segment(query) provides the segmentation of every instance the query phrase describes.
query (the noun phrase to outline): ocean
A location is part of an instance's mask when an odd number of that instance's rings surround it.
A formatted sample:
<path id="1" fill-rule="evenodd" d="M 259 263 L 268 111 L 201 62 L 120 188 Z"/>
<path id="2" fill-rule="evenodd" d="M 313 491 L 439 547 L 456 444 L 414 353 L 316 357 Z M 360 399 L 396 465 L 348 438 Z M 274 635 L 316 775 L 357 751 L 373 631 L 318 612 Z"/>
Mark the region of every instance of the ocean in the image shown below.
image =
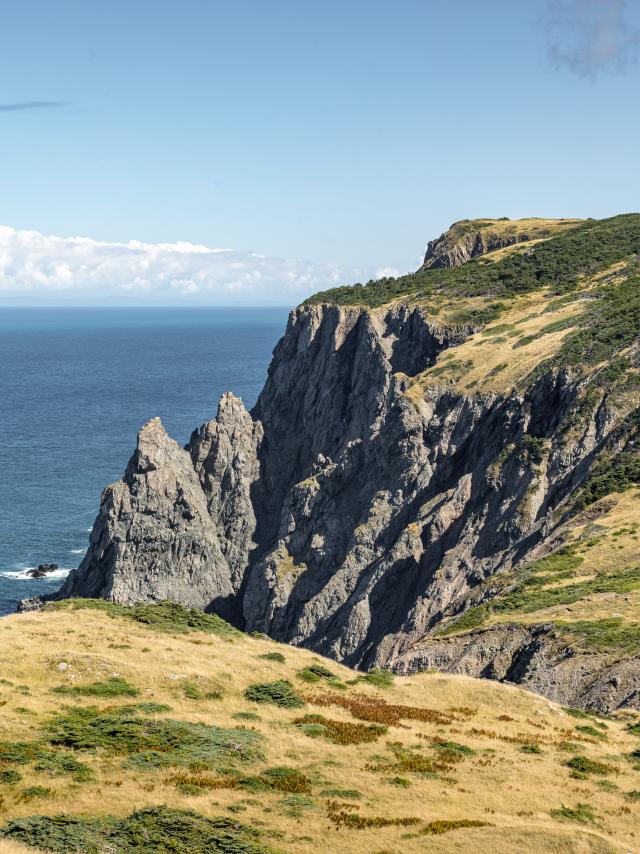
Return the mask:
<path id="1" fill-rule="evenodd" d="M 103 488 L 122 476 L 142 423 L 158 415 L 170 435 L 184 445 L 193 429 L 216 414 L 218 397 L 225 391 L 233 391 L 251 408 L 263 386 L 273 347 L 286 328 L 287 308 L 152 308 L 0 308 L 0 615 L 13 612 L 19 599 L 57 589 L 70 569 L 80 565 Z M 25 569 L 46 562 L 60 565 L 55 576 L 42 581 L 24 578 Z"/>

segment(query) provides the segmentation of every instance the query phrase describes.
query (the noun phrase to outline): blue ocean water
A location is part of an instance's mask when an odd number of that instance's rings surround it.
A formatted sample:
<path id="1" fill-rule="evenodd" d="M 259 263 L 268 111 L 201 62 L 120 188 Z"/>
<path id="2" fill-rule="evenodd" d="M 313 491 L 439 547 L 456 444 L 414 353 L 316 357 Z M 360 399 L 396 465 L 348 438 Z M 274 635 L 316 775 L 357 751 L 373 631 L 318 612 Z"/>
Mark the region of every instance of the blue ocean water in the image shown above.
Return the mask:
<path id="1" fill-rule="evenodd" d="M 77 566 L 83 557 L 103 486 L 120 478 L 135 446 L 136 432 L 147 419 L 159 415 L 171 437 L 184 444 L 192 429 L 215 415 L 219 396 L 228 389 L 241 397 L 248 407 L 253 405 L 264 382 L 271 352 L 286 325 L 286 308 L 226 309 L 0 308 L 0 615 L 12 612 L 20 598 L 56 589 L 69 569 Z M 21 577 L 25 569 L 43 562 L 57 563 L 61 569 L 55 578 L 38 581 Z"/>

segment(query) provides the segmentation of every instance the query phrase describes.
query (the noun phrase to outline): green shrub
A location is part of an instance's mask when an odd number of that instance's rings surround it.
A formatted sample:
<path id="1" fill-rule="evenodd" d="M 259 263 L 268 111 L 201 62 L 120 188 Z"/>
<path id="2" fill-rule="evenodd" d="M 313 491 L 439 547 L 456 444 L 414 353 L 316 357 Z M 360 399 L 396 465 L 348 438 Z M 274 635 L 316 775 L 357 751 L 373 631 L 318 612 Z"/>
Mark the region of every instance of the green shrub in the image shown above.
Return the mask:
<path id="1" fill-rule="evenodd" d="M 286 659 L 284 655 L 280 652 L 274 651 L 259 656 L 259 658 L 270 661 L 274 661 L 280 663 L 285 663 Z"/>
<path id="2" fill-rule="evenodd" d="M 331 789 L 325 789 L 320 792 L 321 796 L 330 798 L 347 799 L 351 799 L 355 800 L 360 799 L 364 796 L 360 791 L 352 789 L 329 788 Z"/>
<path id="3" fill-rule="evenodd" d="M 552 286 L 557 292 L 569 291 L 576 287 L 580 276 L 586 273 L 592 274 L 638 252 L 640 240 L 640 215 L 629 214 L 598 221 L 587 221 L 570 231 L 557 235 L 535 247 L 532 253 L 512 253 L 493 264 L 486 264 L 483 258 L 474 259 L 456 268 L 423 270 L 396 278 L 387 277 L 362 285 L 344 286 L 317 293 L 308 299 L 305 303 L 364 304 L 373 307 L 382 305 L 400 297 L 409 295 L 425 297 L 442 293 L 448 296 L 471 296 L 486 295 L 491 297 L 512 296 Z M 607 340 L 607 333 L 604 329 L 599 336 Z"/>
<path id="4" fill-rule="evenodd" d="M 332 680 L 336 679 L 335 674 L 321 664 L 317 663 L 312 663 L 298 672 L 297 676 L 305 681 L 312 683 L 318 682 L 322 679 Z"/>
<path id="5" fill-rule="evenodd" d="M 45 606 L 50 609 L 62 609 L 69 608 L 75 610 L 92 609 L 101 611 L 113 618 L 123 617 L 143 624 L 156 631 L 176 634 L 191 631 L 198 631 L 228 638 L 239 637 L 241 633 L 215 614 L 208 614 L 195 609 L 189 609 L 175 603 L 167 601 L 155 604 L 140 604 L 132 606 L 126 606 L 100 599 L 70 599 L 49 603 Z"/>
<path id="6" fill-rule="evenodd" d="M 449 751 L 460 754 L 464 756 L 470 756 L 475 755 L 475 751 L 471 748 L 465 745 L 452 741 L 443 740 L 438 738 L 433 740 L 431 747 L 441 751 Z"/>
<path id="7" fill-rule="evenodd" d="M 389 670 L 375 668 L 363 675 L 360 679 L 364 682 L 379 688 L 387 688 L 392 687 L 394 683 L 393 675 Z"/>
<path id="8" fill-rule="evenodd" d="M 41 757 L 46 750 L 45 745 L 41 742 L 34 741 L 32 742 L 0 742 L 0 761 L 3 765 L 10 764 L 24 765 L 35 761 Z"/>
<path id="9" fill-rule="evenodd" d="M 596 727 L 589 724 L 584 725 L 579 725 L 575 727 L 576 731 L 596 739 L 606 740 L 607 738 L 606 734 Z"/>
<path id="10" fill-rule="evenodd" d="M 418 835 L 438 835 L 459 829 L 484 827 L 493 826 L 488 822 L 480 820 L 460 819 L 458 820 L 438 820 L 427 823 L 418 833 Z"/>
<path id="11" fill-rule="evenodd" d="M 568 807 L 563 805 L 558 809 L 551 811 L 551 816 L 581 823 L 593 822 L 596 818 L 593 809 L 589 804 L 583 803 L 577 803 L 575 807 Z"/>
<path id="12" fill-rule="evenodd" d="M 589 758 L 581 755 L 577 755 L 563 763 L 563 765 L 582 774 L 593 774 L 601 776 L 605 776 L 610 773 L 618 771 L 615 767 Z"/>
<path id="13" fill-rule="evenodd" d="M 287 680 L 277 680 L 270 683 L 265 683 L 250 685 L 244 692 L 246 698 L 251 701 L 259 703 L 271 703 L 284 708 L 297 708 L 303 706 L 304 702 L 297 694 L 294 689 L 292 684 Z"/>
<path id="14" fill-rule="evenodd" d="M 145 701 L 134 704 L 131 704 L 121 708 L 128 713 L 134 713 L 141 712 L 150 714 L 155 713 L 164 713 L 172 711 L 172 707 L 169 705 L 152 701 Z"/>
<path id="15" fill-rule="evenodd" d="M 185 766 L 195 768 L 208 768 L 233 767 L 238 763 L 254 762 L 262 758 L 260 747 L 263 738 L 257 733 L 243 729 L 227 729 L 198 723 L 169 719 L 150 719 L 111 710 L 102 713 L 94 708 L 80 708 L 69 710 L 54 717 L 47 723 L 47 737 L 52 744 L 75 749 L 102 749 L 109 753 L 127 756 L 127 765 L 140 770 L 171 766 Z"/>
<path id="16" fill-rule="evenodd" d="M 2 769 L 0 772 L 0 784 L 9 784 L 11 785 L 19 783 L 22 779 L 22 775 L 17 771 L 13 769 Z"/>
<path id="17" fill-rule="evenodd" d="M 541 755 L 543 752 L 538 744 L 533 743 L 531 744 L 525 744 L 520 746 L 520 751 L 527 754 Z"/>
<path id="18" fill-rule="evenodd" d="M 412 785 L 411 781 L 404 777 L 394 776 L 396 777 L 389 778 L 388 782 L 393 785 L 403 788 L 408 788 Z"/>
<path id="19" fill-rule="evenodd" d="M 311 791 L 310 783 L 305 774 L 296 769 L 283 766 L 276 766 L 263 771 L 260 778 L 266 782 L 268 786 L 282 792 L 303 794 Z"/>
<path id="20" fill-rule="evenodd" d="M 50 776 L 70 776 L 75 782 L 84 782 L 92 780 L 94 777 L 93 769 L 88 765 L 76 759 L 72 754 L 62 751 L 48 751 L 41 756 L 36 763 L 34 767 L 36 771 L 46 773 Z"/>
<path id="21" fill-rule="evenodd" d="M 315 801 L 306 795 L 294 794 L 280 800 L 281 812 L 285 815 L 292 817 L 300 817 L 304 811 L 315 807 Z"/>
<path id="22" fill-rule="evenodd" d="M 112 677 L 105 681 L 92 683 L 85 685 L 62 685 L 52 689 L 54 693 L 77 697 L 83 696 L 104 697 L 118 697 L 127 696 L 134 697 L 140 694 L 140 690 L 130 684 L 120 677 Z"/>
<path id="23" fill-rule="evenodd" d="M 48 798 L 53 795 L 53 791 L 49 788 L 38 785 L 33 785 L 23 789 L 20 794 L 20 800 L 27 801 L 42 798 Z"/>
<path id="24" fill-rule="evenodd" d="M 169 809 L 166 805 L 139 810 L 124 818 L 112 816 L 99 817 L 64 815 L 27 817 L 12 820 L 0 830 L 1 837 L 58 854 L 99 854 L 106 850 L 161 854 L 249 854 L 275 854 L 270 847 L 264 844 L 258 831 L 240 823 L 234 818 L 209 818 L 190 810 Z"/>

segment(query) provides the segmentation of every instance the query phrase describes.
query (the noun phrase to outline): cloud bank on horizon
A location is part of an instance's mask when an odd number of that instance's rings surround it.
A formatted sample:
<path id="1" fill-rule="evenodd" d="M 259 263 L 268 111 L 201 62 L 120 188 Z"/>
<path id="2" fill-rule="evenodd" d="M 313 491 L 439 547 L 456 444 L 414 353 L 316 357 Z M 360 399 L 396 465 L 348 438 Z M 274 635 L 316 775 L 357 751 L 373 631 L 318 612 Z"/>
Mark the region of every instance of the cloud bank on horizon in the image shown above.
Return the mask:
<path id="1" fill-rule="evenodd" d="M 183 242 L 154 244 L 132 241 L 126 243 L 104 242 L 85 237 L 57 237 L 30 230 L 20 230 L 0 225 L 0 304 L 114 304 L 283 305 L 294 305 L 316 291 L 341 284 L 398 274 L 396 270 L 351 267 L 272 257 L 248 251 L 217 248 Z"/>

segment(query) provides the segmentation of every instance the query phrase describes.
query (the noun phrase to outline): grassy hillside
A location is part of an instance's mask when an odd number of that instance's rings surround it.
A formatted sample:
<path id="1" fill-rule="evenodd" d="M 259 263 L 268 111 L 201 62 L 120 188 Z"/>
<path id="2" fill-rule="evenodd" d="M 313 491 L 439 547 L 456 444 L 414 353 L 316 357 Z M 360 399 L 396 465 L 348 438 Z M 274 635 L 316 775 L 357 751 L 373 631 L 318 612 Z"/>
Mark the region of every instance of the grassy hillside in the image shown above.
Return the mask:
<path id="1" fill-rule="evenodd" d="M 322 852 L 493 852 L 608 852 L 638 850 L 637 804 L 640 799 L 640 717 L 629 714 L 607 720 L 561 708 L 515 687 L 429 672 L 401 679 L 379 671 L 363 676 L 309 652 L 240 634 L 218 619 L 167 606 L 127 608 L 83 600 L 1 620 L 0 751 L 0 854 L 12 854 L 20 843 L 59 852 L 229 852 L 247 854 Z M 635 532 L 617 535 L 626 561 Z M 595 544 L 584 569 L 596 573 L 600 558 Z M 626 495 L 616 523 L 625 521 Z"/>
<path id="2" fill-rule="evenodd" d="M 500 313 L 500 301 L 547 287 L 562 293 L 568 293 L 579 287 L 583 278 L 592 275 L 622 260 L 636 258 L 640 250 L 640 214 L 627 214 L 603 220 L 589 220 L 569 230 L 552 231 L 551 235 L 535 241 L 533 246 L 522 243 L 475 259 L 453 269 L 428 269 L 396 278 L 385 278 L 367 283 L 335 288 L 315 294 L 306 303 L 328 303 L 377 307 L 398 299 L 411 298 L 428 301 L 430 310 L 437 309 L 440 302 L 454 298 L 485 296 L 499 301 L 486 315 Z M 477 221 L 471 221 L 473 228 L 477 228 Z M 488 223 L 487 227 L 495 228 L 495 223 Z M 504 226 L 518 227 L 512 222 Z"/>
<path id="3" fill-rule="evenodd" d="M 488 602 L 471 608 L 439 629 L 439 634 L 455 634 L 482 626 L 504 622 L 539 623 L 554 623 L 575 649 L 604 650 L 619 654 L 640 652 L 640 493 L 634 488 L 607 496 L 580 512 L 558 530 L 556 542 L 562 544 L 540 559 L 525 563 L 513 571 L 495 576 L 489 583 L 493 589 L 503 587 Z"/>

